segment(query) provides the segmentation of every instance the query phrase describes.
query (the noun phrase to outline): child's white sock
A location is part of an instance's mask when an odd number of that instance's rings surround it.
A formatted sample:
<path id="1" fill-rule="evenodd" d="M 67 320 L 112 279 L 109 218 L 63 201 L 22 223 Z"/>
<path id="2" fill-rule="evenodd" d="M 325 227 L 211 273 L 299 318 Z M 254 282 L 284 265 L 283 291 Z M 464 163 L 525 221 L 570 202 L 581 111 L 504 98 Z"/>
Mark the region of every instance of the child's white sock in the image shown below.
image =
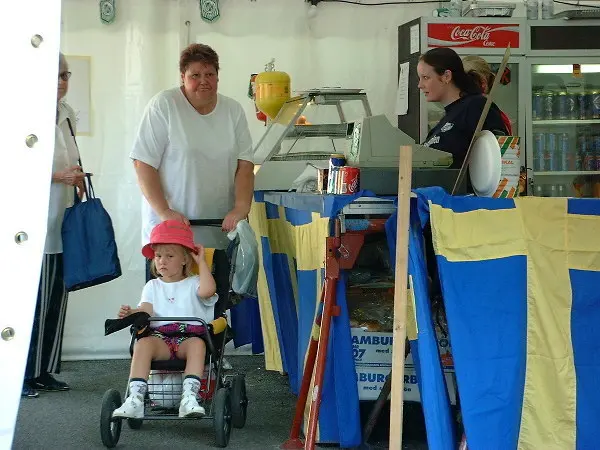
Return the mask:
<path id="1" fill-rule="evenodd" d="M 129 395 L 138 395 L 144 397 L 147 391 L 147 381 L 142 378 L 131 378 L 129 385 Z"/>
<path id="2" fill-rule="evenodd" d="M 183 392 L 182 395 L 190 395 L 197 396 L 201 385 L 199 377 L 192 375 L 187 375 L 184 379 L 182 388 Z"/>

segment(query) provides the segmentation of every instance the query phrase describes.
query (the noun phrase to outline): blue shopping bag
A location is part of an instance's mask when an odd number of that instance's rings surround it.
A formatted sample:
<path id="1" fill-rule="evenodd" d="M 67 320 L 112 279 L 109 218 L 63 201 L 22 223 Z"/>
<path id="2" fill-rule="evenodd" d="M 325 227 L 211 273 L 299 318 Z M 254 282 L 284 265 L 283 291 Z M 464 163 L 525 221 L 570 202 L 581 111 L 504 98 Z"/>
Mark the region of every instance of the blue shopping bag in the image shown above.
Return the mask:
<path id="1" fill-rule="evenodd" d="M 62 226 L 64 281 L 68 291 L 74 291 L 108 282 L 121 276 L 122 272 L 111 217 L 103 206 L 101 200 L 95 196 L 89 173 L 87 176 L 86 201 L 82 201 L 76 193 L 74 205 L 66 209 Z"/>

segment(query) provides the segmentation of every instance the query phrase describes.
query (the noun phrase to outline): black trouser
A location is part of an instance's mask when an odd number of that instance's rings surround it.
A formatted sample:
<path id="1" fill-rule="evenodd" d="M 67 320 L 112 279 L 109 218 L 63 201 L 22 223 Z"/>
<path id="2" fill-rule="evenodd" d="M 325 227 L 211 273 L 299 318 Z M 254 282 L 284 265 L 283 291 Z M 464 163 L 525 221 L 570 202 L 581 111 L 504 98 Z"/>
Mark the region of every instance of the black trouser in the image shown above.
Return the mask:
<path id="1" fill-rule="evenodd" d="M 216 291 L 219 297 L 219 298 L 215 306 L 215 318 L 219 317 L 228 309 L 232 306 L 229 294 L 229 280 L 230 264 L 225 250 L 215 250 L 213 258 L 213 264 L 212 271 L 216 284 Z M 156 277 L 152 275 L 150 268 L 151 266 L 151 260 L 146 259 L 146 282 Z"/>
<path id="2" fill-rule="evenodd" d="M 68 293 L 65 288 L 63 274 L 63 258 L 62 254 L 44 254 L 43 258 L 35 313 L 32 327 L 32 331 L 25 375 L 25 379 L 33 379 L 44 373 L 60 373 L 63 338 L 66 314 Z"/>

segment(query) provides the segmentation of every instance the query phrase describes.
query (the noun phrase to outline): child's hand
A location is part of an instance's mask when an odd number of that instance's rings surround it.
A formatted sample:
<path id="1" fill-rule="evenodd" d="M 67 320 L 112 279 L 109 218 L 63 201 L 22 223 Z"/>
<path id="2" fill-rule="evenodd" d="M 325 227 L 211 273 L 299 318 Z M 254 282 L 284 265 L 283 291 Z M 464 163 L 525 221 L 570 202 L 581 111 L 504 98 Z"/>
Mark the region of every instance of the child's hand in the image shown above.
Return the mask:
<path id="1" fill-rule="evenodd" d="M 205 260 L 205 250 L 203 246 L 198 244 L 197 249 L 197 253 L 192 253 L 192 256 L 197 265 L 200 266 L 201 262 Z"/>
<path id="2" fill-rule="evenodd" d="M 118 317 L 121 318 L 127 317 L 127 316 L 131 314 L 131 307 L 128 305 L 121 305 L 121 306 L 118 313 Z"/>

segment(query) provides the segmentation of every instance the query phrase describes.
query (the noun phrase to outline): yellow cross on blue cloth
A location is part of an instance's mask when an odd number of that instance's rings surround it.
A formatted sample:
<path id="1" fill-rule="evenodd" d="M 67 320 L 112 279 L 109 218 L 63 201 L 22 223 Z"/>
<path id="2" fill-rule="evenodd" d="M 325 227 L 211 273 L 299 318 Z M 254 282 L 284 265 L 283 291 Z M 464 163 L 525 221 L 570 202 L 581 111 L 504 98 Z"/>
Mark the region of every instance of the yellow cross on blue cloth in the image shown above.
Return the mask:
<path id="1" fill-rule="evenodd" d="M 428 198 L 433 239 L 446 309 L 467 440 L 470 448 L 501 449 L 571 449 L 598 448 L 597 432 L 600 419 L 600 289 L 600 200 L 528 197 L 514 200 L 445 196 Z"/>

